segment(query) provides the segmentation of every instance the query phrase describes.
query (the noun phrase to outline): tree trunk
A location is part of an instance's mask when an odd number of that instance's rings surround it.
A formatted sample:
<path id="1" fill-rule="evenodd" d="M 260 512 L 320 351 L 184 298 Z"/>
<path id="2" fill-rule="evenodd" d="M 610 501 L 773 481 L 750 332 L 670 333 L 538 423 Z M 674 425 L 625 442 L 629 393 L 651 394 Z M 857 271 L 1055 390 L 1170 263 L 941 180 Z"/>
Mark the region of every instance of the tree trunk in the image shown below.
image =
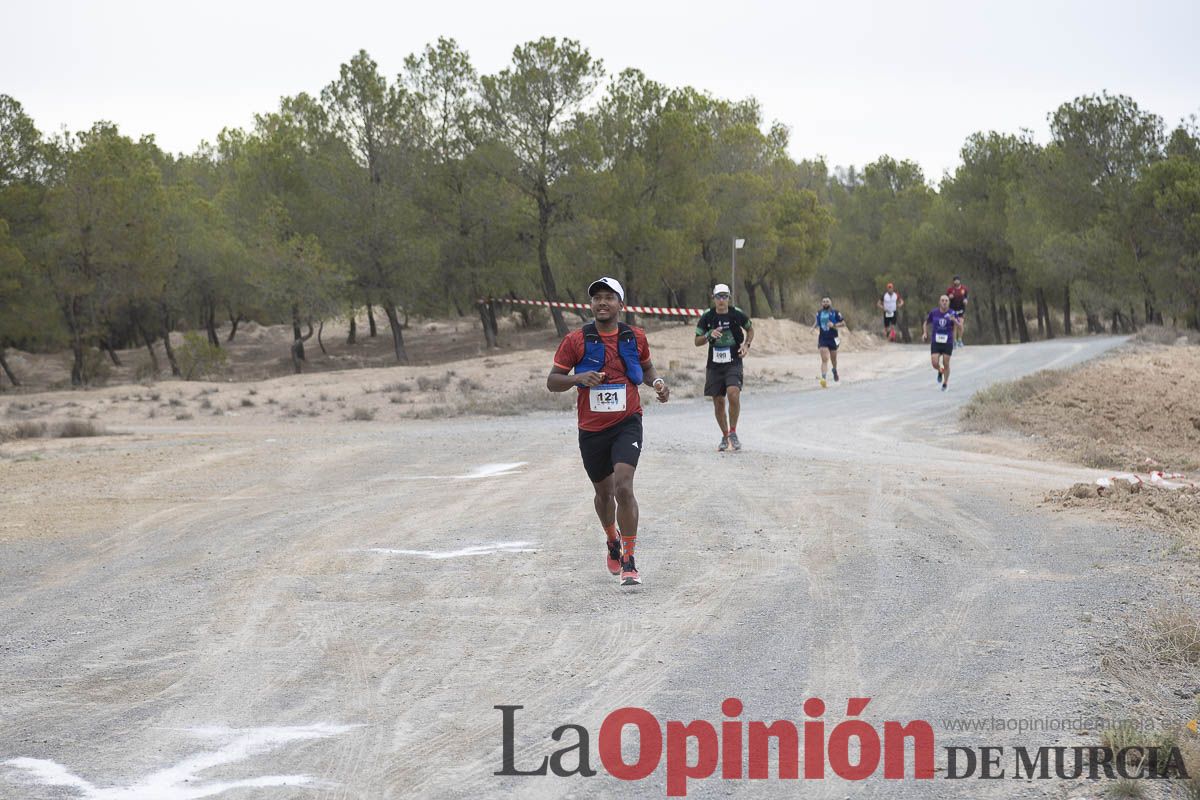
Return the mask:
<path id="1" fill-rule="evenodd" d="M 369 337 L 374 339 L 377 335 L 377 326 L 373 311 L 373 307 L 371 303 L 367 303 L 367 310 L 369 329 Z"/>
<path id="2" fill-rule="evenodd" d="M 7 376 L 14 387 L 22 385 L 11 369 L 5 357 L 5 348 L 0 346 L 0 367 Z"/>
<path id="3" fill-rule="evenodd" d="M 495 341 L 496 339 L 498 347 L 498 331 L 497 306 L 495 302 L 489 299 L 486 306 L 488 320 Z"/>
<path id="4" fill-rule="evenodd" d="M 101 349 L 108 354 L 114 366 L 121 368 L 122 364 L 113 347 L 107 339 L 101 340 Z"/>
<path id="5" fill-rule="evenodd" d="M 1048 301 L 1046 300 L 1044 290 L 1040 288 L 1037 291 L 1038 300 L 1041 306 L 1043 315 L 1045 320 L 1045 335 L 1047 339 L 1053 339 L 1055 336 L 1053 328 L 1053 324 L 1052 317 L 1049 310 Z"/>
<path id="6" fill-rule="evenodd" d="M 233 341 L 240 323 L 244 318 L 240 312 L 235 313 L 230 309 L 228 313 L 231 325 L 231 329 L 226 341 L 231 342 Z"/>
<path id="7" fill-rule="evenodd" d="M 395 355 L 397 362 L 401 364 L 408 364 L 409 360 L 407 355 L 402 332 L 401 324 L 396 311 L 396 305 L 392 302 L 390 298 L 385 298 L 384 304 L 384 308 L 389 324 L 391 330 Z"/>
<path id="8" fill-rule="evenodd" d="M 479 302 L 477 307 L 480 317 L 485 339 L 485 344 L 488 349 L 495 349 L 498 347 L 496 334 L 492 320 L 488 319 L 492 312 L 490 303 Z"/>
<path id="9" fill-rule="evenodd" d="M 759 318 L 759 311 L 754 284 L 749 279 L 743 279 L 743 285 L 746 291 L 746 295 L 749 301 L 751 318 Z"/>
<path id="10" fill-rule="evenodd" d="M 301 335 L 299 312 L 298 305 L 294 304 L 292 308 L 293 339 L 292 352 L 293 361 L 299 360 L 302 361 L 306 360 L 303 342 L 305 337 Z"/>
<path id="11" fill-rule="evenodd" d="M 772 317 L 778 317 L 779 313 L 776 301 L 776 293 L 773 286 L 764 279 L 761 283 L 764 295 L 766 299 L 769 310 Z"/>
<path id="12" fill-rule="evenodd" d="M 356 314 L 356 309 L 352 307 L 350 310 L 349 319 L 349 331 L 346 343 L 349 346 L 356 344 L 357 333 Z"/>
<path id="13" fill-rule="evenodd" d="M 298 375 L 302 370 L 302 362 L 306 361 L 304 350 L 304 343 L 314 335 L 314 331 L 311 318 L 306 319 L 307 334 L 300 335 L 298 312 L 298 308 L 293 305 L 294 334 L 295 338 L 292 344 L 291 351 L 294 370 Z"/>
<path id="14" fill-rule="evenodd" d="M 558 295 L 555 281 L 548 258 L 549 223 L 552 210 L 543 187 L 542 195 L 538 197 L 538 261 L 543 287 L 548 301 L 558 301 Z M 565 337 L 568 332 L 568 328 L 559 308 L 551 307 L 551 314 L 558 337 Z"/>
<path id="15" fill-rule="evenodd" d="M 205 325 L 209 342 L 213 347 L 220 348 L 220 343 L 219 337 L 216 332 L 215 321 L 215 303 L 208 303 L 206 312 Z"/>
<path id="16" fill-rule="evenodd" d="M 1010 317 L 1008 311 L 1002 303 L 999 308 L 1000 314 L 1003 319 L 1003 325 L 1004 341 L 1007 345 L 1011 343 Z"/>
<path id="17" fill-rule="evenodd" d="M 328 353 L 326 349 L 323 344 L 322 337 L 324 321 L 322 318 L 318 326 L 317 335 L 317 339 L 319 347 L 324 355 L 328 356 Z"/>
<path id="18" fill-rule="evenodd" d="M 81 311 L 79 297 L 71 296 L 64 304 L 64 311 L 71 342 L 73 360 L 72 361 L 71 380 L 72 386 L 80 386 L 84 384 L 84 343 L 79 321 Z"/>
<path id="19" fill-rule="evenodd" d="M 578 316 L 580 320 L 585 322 L 590 319 L 590 311 L 586 311 L 582 309 L 570 309 L 574 314 Z M 571 303 L 578 304 L 579 302 L 574 293 L 570 288 L 566 288 L 566 292 Z M 515 293 L 510 293 L 510 296 L 515 297 Z"/>
<path id="20" fill-rule="evenodd" d="M 912 339 L 907 320 L 907 313 L 903 305 L 897 311 L 897 323 L 903 343 L 908 344 L 912 343 Z"/>
<path id="21" fill-rule="evenodd" d="M 1068 337 L 1072 335 L 1071 320 L 1071 300 L 1069 283 L 1064 286 L 1064 303 L 1063 307 L 1064 329 L 1064 335 Z"/>
<path id="22" fill-rule="evenodd" d="M 156 354 L 152 346 L 152 341 L 141 322 L 136 313 L 133 313 L 132 320 L 135 328 L 141 336 L 144 342 L 149 354 L 154 372 L 157 377 L 160 367 Z"/>
<path id="23" fill-rule="evenodd" d="M 1041 289 L 1035 290 L 1035 301 L 1037 322 L 1038 338 L 1042 339 L 1046 338 L 1045 331 L 1042 296 Z"/>
<path id="24" fill-rule="evenodd" d="M 1017 334 L 1021 343 L 1028 343 L 1030 340 L 1030 335 L 1024 311 L 1022 292 L 1019 285 L 1014 287 L 1014 294 L 1012 307 Z"/>
<path id="25" fill-rule="evenodd" d="M 172 346 L 170 340 L 170 334 L 172 326 L 171 322 L 169 309 L 165 303 L 160 303 L 160 314 L 161 334 L 164 341 L 164 347 L 171 369 L 173 377 L 180 377 L 182 374 L 180 369 Z"/>
<path id="26" fill-rule="evenodd" d="M 997 305 L 995 301 L 995 296 L 994 292 L 990 292 L 988 298 L 992 327 L 994 341 L 998 343 L 1002 340 L 999 318 L 999 313 Z"/>
<path id="27" fill-rule="evenodd" d="M 777 284 L 779 313 L 780 317 L 786 317 L 787 312 L 786 310 L 785 295 L 782 280 Z"/>

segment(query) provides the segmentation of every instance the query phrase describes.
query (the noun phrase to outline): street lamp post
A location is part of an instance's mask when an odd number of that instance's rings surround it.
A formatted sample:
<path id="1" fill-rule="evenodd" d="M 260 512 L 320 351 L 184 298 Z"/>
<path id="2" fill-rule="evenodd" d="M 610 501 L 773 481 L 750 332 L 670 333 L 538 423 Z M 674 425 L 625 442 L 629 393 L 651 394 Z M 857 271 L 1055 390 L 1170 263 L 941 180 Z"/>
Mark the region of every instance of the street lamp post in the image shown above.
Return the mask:
<path id="1" fill-rule="evenodd" d="M 731 253 L 731 282 L 730 286 L 731 290 L 730 303 L 731 307 L 734 303 L 737 283 L 736 282 L 736 252 L 744 247 L 745 239 L 738 238 L 734 238 Z"/>

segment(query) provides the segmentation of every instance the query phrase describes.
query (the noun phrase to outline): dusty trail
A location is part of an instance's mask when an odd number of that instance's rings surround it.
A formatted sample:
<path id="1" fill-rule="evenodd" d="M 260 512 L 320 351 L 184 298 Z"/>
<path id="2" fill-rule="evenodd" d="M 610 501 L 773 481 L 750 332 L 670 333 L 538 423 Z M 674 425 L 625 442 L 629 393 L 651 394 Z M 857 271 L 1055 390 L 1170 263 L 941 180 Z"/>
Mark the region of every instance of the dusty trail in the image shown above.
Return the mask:
<path id="1" fill-rule="evenodd" d="M 741 431 L 745 452 L 719 456 L 709 406 L 698 400 L 650 409 L 637 485 L 642 508 L 641 589 L 621 590 L 606 572 L 570 417 L 550 414 L 381 426 L 275 426 L 113 445 L 112 451 L 169 451 L 172 457 L 105 500 L 125 509 L 49 537 L 24 537 L 19 506 L 0 538 L 0 691 L 4 696 L 0 759 L 42 759 L 0 766 L 0 797 L 173 798 L 217 796 L 279 798 L 663 796 L 662 773 L 634 786 L 611 779 L 500 779 L 500 704 L 519 704 L 517 763 L 528 766 L 552 750 L 549 731 L 564 722 L 585 725 L 595 736 L 606 713 L 625 704 L 647 707 L 661 719 L 720 721 L 720 700 L 735 694 L 746 703 L 745 719 L 800 719 L 804 697 L 823 696 L 835 723 L 848 696 L 872 696 L 867 720 L 985 716 L 1074 716 L 1101 712 L 1096 635 L 1079 617 L 1153 590 L 1118 564 L 1147 559 L 1108 530 L 1031 511 L 1034 492 L 1081 478 L 1085 471 L 953 449 L 955 411 L 983 383 L 1096 357 L 1120 340 L 1086 339 L 1012 347 L 976 347 L 956 357 L 952 391 L 938 393 L 924 348 L 891 348 L 883 377 L 819 391 L 748 391 Z M 807 797 L 1065 796 L 1063 784 L 834 781 L 804 785 Z M 796 794 L 790 782 L 693 782 L 690 796 Z M 1053 744 L 1059 736 L 939 732 L 938 744 Z M 487 464 L 522 464 L 484 477 L 462 477 Z M 43 486 L 48 502 L 71 486 Z"/>

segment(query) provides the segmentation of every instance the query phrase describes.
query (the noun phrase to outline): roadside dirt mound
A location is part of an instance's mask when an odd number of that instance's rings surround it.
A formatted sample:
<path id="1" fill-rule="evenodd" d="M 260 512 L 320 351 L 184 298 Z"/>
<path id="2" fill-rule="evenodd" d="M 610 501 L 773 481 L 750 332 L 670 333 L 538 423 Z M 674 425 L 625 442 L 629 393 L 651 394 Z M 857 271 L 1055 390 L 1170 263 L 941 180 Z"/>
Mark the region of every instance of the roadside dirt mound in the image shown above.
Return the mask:
<path id="1" fill-rule="evenodd" d="M 815 351 L 817 336 L 810 326 L 786 319 L 754 319 L 753 324 L 755 331 L 754 349 L 761 355 L 776 355 L 801 352 Z M 881 346 L 882 342 L 879 338 L 865 331 L 852 330 L 842 332 L 840 348 L 849 351 L 858 351 L 872 349 Z"/>
<path id="2" fill-rule="evenodd" d="M 1078 483 L 1066 490 L 1050 492 L 1046 497 L 1046 503 L 1063 508 L 1086 508 L 1102 514 L 1117 514 L 1154 527 L 1189 535 L 1191 544 L 1200 545 L 1200 488 L 1187 488 L 1170 490 L 1116 480 L 1111 487 L 1104 489 L 1093 483 Z"/>
<path id="3" fill-rule="evenodd" d="M 979 393 L 963 411 L 963 423 L 968 428 L 985 431 L 1009 429 L 1039 438 L 1044 456 L 1078 462 L 1090 467 L 1144 472 L 1150 469 L 1185 471 L 1200 469 L 1200 347 L 1141 344 L 1104 359 L 1069 371 L 1038 373 L 1014 382 L 996 385 Z"/>

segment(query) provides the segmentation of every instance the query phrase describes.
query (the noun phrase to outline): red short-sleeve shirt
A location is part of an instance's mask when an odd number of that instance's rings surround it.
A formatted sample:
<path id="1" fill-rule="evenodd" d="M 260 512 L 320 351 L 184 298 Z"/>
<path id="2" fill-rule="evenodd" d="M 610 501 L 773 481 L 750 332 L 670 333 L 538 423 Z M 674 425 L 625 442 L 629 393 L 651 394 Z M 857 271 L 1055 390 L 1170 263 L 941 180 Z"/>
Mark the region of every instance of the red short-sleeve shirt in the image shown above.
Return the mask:
<path id="1" fill-rule="evenodd" d="M 579 429 L 587 431 L 600 431 L 618 423 L 634 414 L 640 414 L 642 410 L 637 387 L 628 380 L 624 364 L 618 352 L 618 330 L 610 334 L 600 333 L 601 339 L 605 347 L 605 382 L 612 384 L 627 383 L 626 408 L 624 412 L 595 412 L 591 411 L 587 388 L 577 387 L 577 412 Z M 555 366 L 570 371 L 582 360 L 585 350 L 583 330 L 579 329 L 566 334 L 559 346 L 553 360 Z M 650 351 L 645 332 L 640 328 L 632 327 L 638 346 L 639 358 L 643 366 L 650 362 Z"/>

